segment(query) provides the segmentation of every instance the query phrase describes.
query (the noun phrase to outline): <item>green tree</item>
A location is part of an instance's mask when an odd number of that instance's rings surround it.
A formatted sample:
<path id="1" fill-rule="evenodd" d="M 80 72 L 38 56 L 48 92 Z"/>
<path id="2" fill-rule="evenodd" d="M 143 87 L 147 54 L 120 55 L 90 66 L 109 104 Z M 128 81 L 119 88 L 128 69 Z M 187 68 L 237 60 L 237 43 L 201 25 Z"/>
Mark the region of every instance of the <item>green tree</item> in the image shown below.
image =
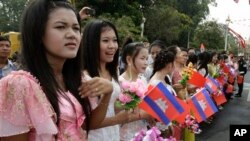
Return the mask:
<path id="1" fill-rule="evenodd" d="M 142 16 L 142 8 L 145 8 L 151 5 L 151 0 L 76 0 L 76 7 L 79 11 L 83 6 L 88 6 L 96 10 L 96 17 L 97 17 L 105 13 L 109 13 L 111 16 L 115 16 L 115 18 L 120 18 L 123 16 L 128 16 L 132 19 L 136 26 L 139 26 L 141 22 Z"/>
<path id="2" fill-rule="evenodd" d="M 169 44 L 177 44 L 182 46 L 186 46 L 188 41 L 189 35 L 192 42 L 194 31 L 199 23 L 209 14 L 208 4 L 214 3 L 215 0 L 189 0 L 187 3 L 186 0 L 74 0 L 76 3 L 76 7 L 79 11 L 83 6 L 90 6 L 96 10 L 96 18 L 108 12 L 113 19 L 119 19 L 126 16 L 131 18 L 134 25 L 136 29 L 140 30 L 140 25 L 142 22 L 142 17 L 145 16 L 146 18 L 146 22 L 144 35 L 151 41 L 157 38 L 160 38 L 164 40 Z M 118 33 L 120 34 L 126 34 L 124 29 L 124 33 Z M 136 33 L 136 38 L 138 36 Z M 131 21 L 128 21 L 129 24 Z M 126 20 L 127 18 L 123 19 Z M 126 23 L 126 21 L 123 22 Z"/>
<path id="3" fill-rule="evenodd" d="M 199 25 L 195 31 L 194 38 L 193 46 L 198 48 L 202 42 L 205 45 L 206 49 L 212 50 L 216 50 L 216 51 L 225 49 L 224 48 L 224 39 L 225 29 L 215 21 L 209 21 Z"/>
<path id="4" fill-rule="evenodd" d="M 27 0 L 0 0 L 0 24 L 0 31 L 2 32 L 15 31 L 19 31 L 19 26 L 21 17 Z"/>
<path id="5" fill-rule="evenodd" d="M 191 18 L 192 22 L 192 24 L 190 24 L 190 27 L 184 30 L 180 33 L 180 38 L 179 36 L 178 44 L 182 46 L 187 46 L 188 38 L 190 39 L 188 40 L 193 39 L 195 29 L 202 20 L 204 20 L 209 13 L 209 9 L 208 5 L 210 4 L 214 4 L 215 6 L 215 0 L 189 0 L 188 2 L 185 0 L 172 0 L 172 3 L 171 0 L 167 3 L 176 9 L 181 13 L 185 14 Z"/>
<path id="6" fill-rule="evenodd" d="M 192 21 L 189 17 L 184 14 L 180 13 L 176 10 L 173 8 L 166 5 L 161 5 L 163 6 L 156 5 L 147 10 L 145 14 L 146 19 L 145 29 L 145 33 L 151 42 L 156 39 L 160 39 L 166 42 L 167 45 L 170 45 L 176 42 L 179 38 L 180 33 L 190 25 Z"/>
<path id="7" fill-rule="evenodd" d="M 98 17 L 100 19 L 108 20 L 112 22 L 117 28 L 119 35 L 119 40 L 121 44 L 125 39 L 125 38 L 130 37 L 131 37 L 136 41 L 140 41 L 140 30 L 138 26 L 136 26 L 131 18 L 132 17 L 127 16 L 123 16 L 120 18 L 115 18 L 108 13 L 105 13 Z"/>
<path id="8" fill-rule="evenodd" d="M 230 33 L 228 35 L 228 49 L 231 53 L 232 52 L 237 55 L 238 53 L 238 42 L 237 38 Z"/>

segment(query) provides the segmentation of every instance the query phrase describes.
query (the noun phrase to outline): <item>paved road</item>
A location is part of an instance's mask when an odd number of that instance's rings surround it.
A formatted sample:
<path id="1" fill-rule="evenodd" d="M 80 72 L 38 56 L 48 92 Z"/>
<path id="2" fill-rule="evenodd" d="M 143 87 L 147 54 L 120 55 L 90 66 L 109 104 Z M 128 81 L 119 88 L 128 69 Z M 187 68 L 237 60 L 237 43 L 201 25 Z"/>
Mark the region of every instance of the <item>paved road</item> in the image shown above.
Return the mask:
<path id="1" fill-rule="evenodd" d="M 250 125 L 250 78 L 250 70 L 245 77 L 244 89 L 242 95 L 240 98 L 236 97 L 228 102 L 228 103 L 224 105 L 224 109 L 216 114 L 215 118 L 211 124 L 201 124 L 202 133 L 198 135 L 196 135 L 196 141 L 229 141 L 229 130 L 230 124 L 248 124 Z"/>

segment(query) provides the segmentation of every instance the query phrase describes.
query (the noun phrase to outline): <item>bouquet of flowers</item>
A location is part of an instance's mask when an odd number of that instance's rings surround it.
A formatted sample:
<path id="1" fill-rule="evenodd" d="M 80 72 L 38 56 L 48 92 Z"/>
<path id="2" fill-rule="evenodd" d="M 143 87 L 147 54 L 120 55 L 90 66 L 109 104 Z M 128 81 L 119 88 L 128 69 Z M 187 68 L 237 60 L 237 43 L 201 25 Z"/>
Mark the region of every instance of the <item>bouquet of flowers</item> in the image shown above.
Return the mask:
<path id="1" fill-rule="evenodd" d="M 147 89 L 146 85 L 144 84 L 142 80 L 138 79 L 137 80 L 136 82 L 123 81 L 121 84 L 121 92 L 119 96 L 118 101 L 116 103 L 118 107 L 122 107 L 126 109 L 124 110 L 134 109 L 141 101 L 144 97 L 145 93 L 146 93 Z"/>
<path id="2" fill-rule="evenodd" d="M 216 79 L 217 78 L 221 75 L 223 75 L 223 73 L 222 69 L 220 65 L 218 65 L 217 67 L 216 65 L 216 70 L 213 72 L 212 77 Z"/>
<path id="3" fill-rule="evenodd" d="M 186 86 L 187 82 L 190 78 L 192 76 L 193 70 L 193 64 L 190 62 L 187 67 L 183 68 L 182 74 L 180 75 L 182 75 L 182 79 L 180 80 L 180 84 L 183 84 L 181 85 Z"/>
<path id="4" fill-rule="evenodd" d="M 181 127 L 186 128 L 192 132 L 193 133 L 197 134 L 201 133 L 201 128 L 200 130 L 199 125 L 195 118 L 196 117 L 192 117 L 194 116 L 188 114 L 185 119 L 185 121 L 182 125 L 181 123 Z"/>
<path id="5" fill-rule="evenodd" d="M 213 78 L 218 78 L 220 75 L 220 71 L 215 71 L 212 75 Z"/>
<path id="6" fill-rule="evenodd" d="M 142 130 L 135 134 L 134 138 L 129 141 L 175 141 L 177 140 L 173 137 L 172 136 L 168 138 L 165 138 L 161 137 L 161 133 L 159 129 L 157 127 L 153 127 L 147 131 L 146 130 Z"/>

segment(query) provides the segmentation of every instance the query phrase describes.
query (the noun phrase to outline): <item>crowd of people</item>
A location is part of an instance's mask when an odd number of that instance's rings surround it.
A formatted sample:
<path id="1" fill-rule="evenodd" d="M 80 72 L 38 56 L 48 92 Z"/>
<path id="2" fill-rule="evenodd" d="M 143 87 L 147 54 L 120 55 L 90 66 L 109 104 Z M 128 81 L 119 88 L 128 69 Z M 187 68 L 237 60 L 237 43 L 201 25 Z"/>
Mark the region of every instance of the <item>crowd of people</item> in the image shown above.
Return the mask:
<path id="1" fill-rule="evenodd" d="M 54 1 L 50 0 L 34 0 L 25 10 L 20 27 L 21 33 L 22 47 L 16 63 L 12 62 L 8 59 L 10 52 L 11 41 L 7 38 L 0 35 L 0 141 L 51 141 L 55 140 L 62 141 L 130 141 L 142 129 L 146 130 L 155 126 L 159 128 L 163 137 L 173 136 L 176 140 L 195 141 L 195 134 L 185 129 L 172 122 L 167 125 L 155 119 L 145 111 L 138 108 L 131 110 L 126 110 L 115 105 L 121 91 L 120 84 L 125 81 L 133 82 L 140 79 L 145 86 L 151 85 L 155 86 L 160 82 L 174 95 L 185 102 L 195 93 L 198 88 L 190 84 L 186 87 L 180 84 L 183 69 L 191 62 L 194 68 L 204 77 L 210 76 L 217 79 L 217 73 L 224 74 L 226 82 L 221 84 L 221 89 L 229 101 L 234 96 L 231 91 L 227 91 L 229 85 L 234 86 L 237 79 L 238 87 L 238 92 L 235 96 L 241 97 L 243 88 L 244 76 L 247 72 L 244 56 L 236 56 L 231 54 L 202 51 L 198 53 L 192 48 L 187 49 L 176 45 L 167 47 L 163 41 L 155 40 L 148 47 L 139 41 L 134 41 L 130 37 L 119 49 L 119 34 L 115 26 L 109 21 L 95 19 L 86 24 L 82 33 L 80 21 L 88 17 L 88 7 L 84 7 L 79 13 L 67 1 L 61 0 Z M 211 117 L 204 122 L 211 122 Z M 222 105 L 218 105 L 218 109 L 222 109 Z"/>

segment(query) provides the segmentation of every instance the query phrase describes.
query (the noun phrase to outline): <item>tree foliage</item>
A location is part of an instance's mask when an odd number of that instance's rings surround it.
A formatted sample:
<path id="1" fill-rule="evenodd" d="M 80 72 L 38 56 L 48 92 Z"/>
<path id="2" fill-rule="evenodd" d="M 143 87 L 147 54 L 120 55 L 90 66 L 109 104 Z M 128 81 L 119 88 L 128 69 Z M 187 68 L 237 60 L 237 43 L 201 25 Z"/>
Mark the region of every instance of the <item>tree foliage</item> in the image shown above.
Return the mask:
<path id="1" fill-rule="evenodd" d="M 19 26 L 23 11 L 27 0 L 0 0 L 0 24 L 0 32 L 17 31 L 19 31 Z"/>
<path id="2" fill-rule="evenodd" d="M 142 16 L 142 8 L 148 7 L 151 3 L 151 0 L 77 0 L 76 3 L 76 7 L 78 10 L 82 8 L 84 6 L 88 6 L 96 10 L 96 15 L 97 17 L 105 13 L 109 13 L 111 15 L 116 17 L 113 18 L 119 18 L 123 16 L 128 16 L 132 19 L 135 24 L 135 25 L 139 26 L 141 22 Z"/>
<path id="3" fill-rule="evenodd" d="M 156 7 L 163 5 L 167 5 L 178 11 L 178 12 L 183 14 L 191 20 L 189 23 L 188 27 L 181 29 L 183 30 L 179 33 L 179 37 L 178 40 L 172 42 L 184 47 L 187 45 L 188 39 L 190 35 L 191 42 L 192 40 L 194 35 L 194 31 L 195 29 L 201 21 L 205 19 L 205 18 L 209 13 L 209 9 L 208 4 L 215 4 L 215 0 L 187 0 L 189 1 L 183 0 L 155 0 L 154 5 L 158 6 Z"/>
<path id="4" fill-rule="evenodd" d="M 199 25 L 195 31 L 194 41 L 192 46 L 199 47 L 201 43 L 203 43 L 207 49 L 216 50 L 223 50 L 224 48 L 224 34 L 225 30 L 215 21 L 209 21 Z"/>
<path id="5" fill-rule="evenodd" d="M 147 19 L 145 27 L 145 32 L 149 40 L 152 41 L 158 39 L 160 39 L 164 41 L 169 45 L 173 43 L 175 41 L 179 39 L 179 34 L 191 24 L 191 19 L 187 16 L 184 14 L 180 13 L 175 9 L 166 5 L 160 6 L 162 7 L 156 6 L 149 8 L 145 14 L 146 19 Z"/>
<path id="6" fill-rule="evenodd" d="M 233 34 L 229 33 L 228 34 L 228 49 L 231 53 L 232 52 L 237 55 L 238 53 L 238 48 L 239 48 L 238 44 L 238 40 L 237 39 Z"/>
<path id="7" fill-rule="evenodd" d="M 168 45 L 173 44 L 177 44 L 185 47 L 188 41 L 189 35 L 191 42 L 194 38 L 194 30 L 198 25 L 206 16 L 209 12 L 208 8 L 208 4 L 212 3 L 216 0 L 189 0 L 188 2 L 185 0 L 68 0 L 75 3 L 74 4 L 78 11 L 84 6 L 88 6 L 96 10 L 96 14 L 95 18 L 104 18 L 110 20 L 118 27 L 119 35 L 122 42 L 125 37 L 131 36 L 137 40 L 143 40 L 140 36 L 141 30 L 141 25 L 143 17 L 146 17 L 145 29 L 143 38 L 147 38 L 150 42 L 156 39 L 161 39 L 165 41 Z M 0 11 L 1 9 L 0 17 L 1 23 L 0 27 L 0 31 L 18 31 L 21 15 L 24 8 L 27 0 L 0 0 Z"/>
<path id="8" fill-rule="evenodd" d="M 100 19 L 108 20 L 112 22 L 116 27 L 118 31 L 119 35 L 119 39 L 122 43 L 127 37 L 132 37 L 134 40 L 139 41 L 141 39 L 139 35 L 140 35 L 140 31 L 139 27 L 135 25 L 131 17 L 127 16 L 123 16 L 119 18 L 114 18 L 111 14 L 107 13 L 105 13 L 98 17 Z"/>

